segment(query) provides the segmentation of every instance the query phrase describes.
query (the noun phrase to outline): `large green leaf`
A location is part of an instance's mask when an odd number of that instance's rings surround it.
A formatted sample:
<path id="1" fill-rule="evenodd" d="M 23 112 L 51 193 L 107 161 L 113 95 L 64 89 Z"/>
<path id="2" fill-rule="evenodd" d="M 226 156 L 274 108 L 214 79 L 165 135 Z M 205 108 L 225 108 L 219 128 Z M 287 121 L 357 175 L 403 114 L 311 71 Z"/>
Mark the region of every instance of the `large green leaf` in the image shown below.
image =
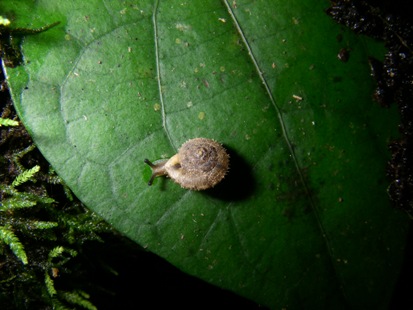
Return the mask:
<path id="1" fill-rule="evenodd" d="M 395 133 L 397 116 L 394 110 L 383 110 L 371 100 L 372 83 L 366 62 L 369 53 L 382 52 L 382 47 L 364 38 L 357 37 L 334 24 L 323 12 L 327 1 L 112 1 L 8 0 L 0 4 L 1 12 L 15 14 L 15 27 L 38 27 L 59 20 L 62 25 L 41 34 L 26 37 L 22 46 L 26 65 L 7 71 L 18 113 L 41 151 L 81 200 L 127 236 L 173 263 L 184 271 L 274 308 L 306 309 L 367 308 L 387 308 L 401 264 L 408 219 L 390 207 L 386 194 L 385 165 L 387 157 L 386 144 Z M 188 191 L 165 179 L 158 179 L 152 187 L 146 186 L 151 170 L 143 164 L 144 157 L 153 160 L 173 155 L 182 143 L 192 137 L 208 137 L 223 142 L 231 154 L 231 173 L 215 190 L 204 192 Z M 344 64 L 336 56 L 342 47 L 350 50 L 350 60 Z"/>

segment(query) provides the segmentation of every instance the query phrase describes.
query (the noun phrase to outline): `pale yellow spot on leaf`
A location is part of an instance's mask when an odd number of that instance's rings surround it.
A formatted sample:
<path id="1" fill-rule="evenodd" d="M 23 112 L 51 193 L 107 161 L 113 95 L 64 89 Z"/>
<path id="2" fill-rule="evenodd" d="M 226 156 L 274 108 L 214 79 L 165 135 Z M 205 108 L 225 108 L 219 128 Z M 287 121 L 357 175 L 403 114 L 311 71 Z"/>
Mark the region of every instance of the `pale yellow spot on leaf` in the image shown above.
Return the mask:
<path id="1" fill-rule="evenodd" d="M 153 106 L 155 112 L 156 112 L 160 111 L 161 107 L 162 106 L 158 103 L 155 103 Z"/>

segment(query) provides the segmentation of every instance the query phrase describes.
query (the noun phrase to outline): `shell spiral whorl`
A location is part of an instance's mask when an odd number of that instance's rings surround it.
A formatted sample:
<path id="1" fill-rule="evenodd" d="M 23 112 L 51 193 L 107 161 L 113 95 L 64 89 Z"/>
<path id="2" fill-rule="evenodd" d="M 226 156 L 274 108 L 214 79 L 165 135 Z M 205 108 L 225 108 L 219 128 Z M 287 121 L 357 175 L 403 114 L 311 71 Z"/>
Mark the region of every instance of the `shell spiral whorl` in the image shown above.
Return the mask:
<path id="1" fill-rule="evenodd" d="M 183 145 L 179 151 L 179 154 L 181 161 L 182 166 L 189 170 L 195 170 L 205 172 L 210 172 L 216 167 L 219 162 L 218 154 L 217 149 L 222 148 L 223 147 L 214 141 L 202 138 L 198 138 L 189 141 Z"/>

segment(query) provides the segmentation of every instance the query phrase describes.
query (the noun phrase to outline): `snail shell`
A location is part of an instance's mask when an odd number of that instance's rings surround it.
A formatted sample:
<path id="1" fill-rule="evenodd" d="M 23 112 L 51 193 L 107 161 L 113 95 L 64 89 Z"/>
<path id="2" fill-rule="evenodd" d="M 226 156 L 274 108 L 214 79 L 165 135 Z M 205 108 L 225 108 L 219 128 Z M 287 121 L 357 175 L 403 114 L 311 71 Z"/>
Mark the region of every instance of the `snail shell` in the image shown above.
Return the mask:
<path id="1" fill-rule="evenodd" d="M 229 167 L 229 156 L 223 146 L 217 142 L 213 140 L 205 138 L 196 138 L 188 141 L 183 144 L 176 155 L 172 156 L 169 160 L 162 161 L 154 164 L 145 158 L 144 162 L 150 166 L 152 170 L 152 175 L 148 184 L 151 185 L 155 177 L 165 175 L 169 176 L 173 181 L 181 185 L 181 187 L 192 190 L 204 190 L 213 187 L 225 177 Z"/>

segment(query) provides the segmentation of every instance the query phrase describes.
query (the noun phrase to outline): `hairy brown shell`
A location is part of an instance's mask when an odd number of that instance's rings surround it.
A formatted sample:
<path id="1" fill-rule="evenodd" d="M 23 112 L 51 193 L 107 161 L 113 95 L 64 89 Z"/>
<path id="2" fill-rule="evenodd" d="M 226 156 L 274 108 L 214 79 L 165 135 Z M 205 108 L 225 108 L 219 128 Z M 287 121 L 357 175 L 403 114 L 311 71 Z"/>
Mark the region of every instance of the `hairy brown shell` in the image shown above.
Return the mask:
<path id="1" fill-rule="evenodd" d="M 195 138 L 184 143 L 179 150 L 179 152 L 168 160 L 154 164 L 145 158 L 145 162 L 152 167 L 152 176 L 148 184 L 151 185 L 154 178 L 158 176 L 165 175 L 169 176 L 172 180 L 179 184 L 184 188 L 194 190 L 204 190 L 213 187 L 225 177 L 229 167 L 229 156 L 223 146 L 217 142 L 213 140 L 205 138 Z"/>

